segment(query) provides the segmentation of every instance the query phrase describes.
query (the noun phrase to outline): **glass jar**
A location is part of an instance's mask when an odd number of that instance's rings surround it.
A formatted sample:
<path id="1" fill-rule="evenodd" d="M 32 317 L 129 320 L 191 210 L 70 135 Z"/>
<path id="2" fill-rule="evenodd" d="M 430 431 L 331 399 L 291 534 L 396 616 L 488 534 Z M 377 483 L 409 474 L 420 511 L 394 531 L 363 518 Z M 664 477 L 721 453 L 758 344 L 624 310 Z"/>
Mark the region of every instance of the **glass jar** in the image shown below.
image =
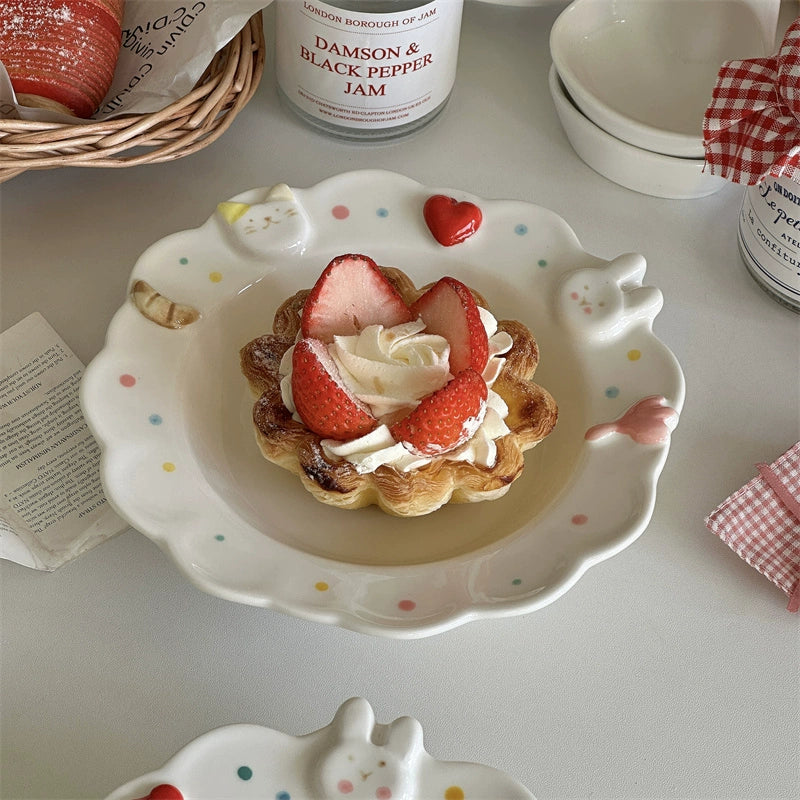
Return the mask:
<path id="1" fill-rule="evenodd" d="M 276 74 L 282 102 L 315 128 L 345 139 L 381 141 L 408 134 L 426 125 L 442 111 L 450 96 L 456 74 L 463 0 L 276 0 Z"/>
<path id="2" fill-rule="evenodd" d="M 743 198 L 738 227 L 738 245 L 743 260 L 751 274 L 763 289 L 780 303 L 796 312 L 800 312 L 800 184 L 790 179 L 769 177 L 757 184 L 747 187 Z"/>

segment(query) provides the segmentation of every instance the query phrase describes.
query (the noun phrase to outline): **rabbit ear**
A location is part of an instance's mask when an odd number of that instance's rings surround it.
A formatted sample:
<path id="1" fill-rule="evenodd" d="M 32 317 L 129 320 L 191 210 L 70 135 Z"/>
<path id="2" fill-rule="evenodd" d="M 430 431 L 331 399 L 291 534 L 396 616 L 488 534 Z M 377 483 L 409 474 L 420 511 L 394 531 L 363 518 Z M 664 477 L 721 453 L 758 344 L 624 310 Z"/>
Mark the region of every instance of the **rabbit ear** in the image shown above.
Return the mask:
<path id="1" fill-rule="evenodd" d="M 331 725 L 341 732 L 343 738 L 369 741 L 375 726 L 375 718 L 373 710 L 368 702 L 362 698 L 352 698 L 340 706 Z"/>
<path id="2" fill-rule="evenodd" d="M 423 736 L 421 724 L 415 719 L 411 717 L 400 717 L 391 724 L 388 737 L 387 748 L 402 758 L 408 758 L 411 762 L 423 752 Z"/>

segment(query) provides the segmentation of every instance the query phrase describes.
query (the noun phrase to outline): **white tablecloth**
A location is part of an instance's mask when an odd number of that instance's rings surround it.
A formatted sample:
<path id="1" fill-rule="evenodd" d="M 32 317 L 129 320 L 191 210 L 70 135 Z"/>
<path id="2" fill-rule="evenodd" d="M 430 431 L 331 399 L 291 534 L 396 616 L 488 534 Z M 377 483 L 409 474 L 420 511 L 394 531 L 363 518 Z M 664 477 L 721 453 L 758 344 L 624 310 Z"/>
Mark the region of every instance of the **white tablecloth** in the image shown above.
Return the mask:
<path id="1" fill-rule="evenodd" d="M 652 524 L 630 548 L 592 569 L 558 601 L 528 616 L 472 623 L 430 638 L 407 642 L 371 637 L 217 599 L 192 587 L 152 542 L 129 530 L 49 575 L 2 563 L 2 797 L 7 798 L 96 798 L 158 766 L 196 735 L 228 722 L 254 722 L 298 735 L 326 726 L 341 703 L 352 695 L 368 698 L 382 723 L 409 714 L 422 722 L 428 751 L 438 758 L 482 762 L 511 773 L 541 800 L 671 798 L 699 800 L 786 800 L 800 796 L 798 618 L 785 610 L 786 597 L 703 527 L 703 516 L 755 474 L 754 463 L 773 460 L 800 437 L 800 319 L 768 297 L 746 273 L 736 248 L 736 221 L 743 189 L 731 184 L 706 199 L 673 202 L 629 192 L 596 174 L 577 158 L 563 135 L 547 90 L 548 32 L 562 4 L 527 8 L 467 2 L 457 83 L 450 104 L 437 123 L 411 139 L 379 146 L 350 145 L 320 136 L 280 108 L 270 59 L 258 94 L 221 139 L 196 155 L 167 164 L 117 170 L 63 169 L 24 173 L 2 187 L 2 328 L 38 309 L 86 364 L 100 350 L 111 315 L 122 302 L 128 274 L 141 251 L 164 235 L 201 224 L 218 202 L 245 189 L 284 181 L 301 188 L 351 168 L 380 167 L 405 174 L 427 185 L 455 187 L 485 198 L 516 198 L 549 207 L 570 222 L 586 250 L 606 259 L 634 250 L 648 259 L 647 282 L 662 289 L 665 301 L 654 330 L 676 355 L 686 373 L 687 399 L 661 480 Z M 272 47 L 273 8 L 265 13 L 268 48 Z"/>

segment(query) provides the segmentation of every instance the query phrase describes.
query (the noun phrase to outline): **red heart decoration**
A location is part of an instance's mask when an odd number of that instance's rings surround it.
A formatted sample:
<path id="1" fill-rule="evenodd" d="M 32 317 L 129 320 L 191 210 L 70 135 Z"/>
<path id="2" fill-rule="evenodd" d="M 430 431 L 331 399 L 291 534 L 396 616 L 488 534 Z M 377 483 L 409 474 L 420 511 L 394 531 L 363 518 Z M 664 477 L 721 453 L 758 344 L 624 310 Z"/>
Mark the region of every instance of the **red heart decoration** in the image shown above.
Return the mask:
<path id="1" fill-rule="evenodd" d="M 436 240 L 445 247 L 460 243 L 474 234 L 480 226 L 482 221 L 482 213 L 476 204 L 466 201 L 458 201 L 454 198 L 444 195 L 432 195 L 425 203 L 423 210 L 423 215 L 427 225 Z"/>
<path id="2" fill-rule="evenodd" d="M 168 784 L 162 784 L 153 788 L 147 796 L 139 799 L 140 800 L 184 800 L 182 794 L 175 786 Z"/>

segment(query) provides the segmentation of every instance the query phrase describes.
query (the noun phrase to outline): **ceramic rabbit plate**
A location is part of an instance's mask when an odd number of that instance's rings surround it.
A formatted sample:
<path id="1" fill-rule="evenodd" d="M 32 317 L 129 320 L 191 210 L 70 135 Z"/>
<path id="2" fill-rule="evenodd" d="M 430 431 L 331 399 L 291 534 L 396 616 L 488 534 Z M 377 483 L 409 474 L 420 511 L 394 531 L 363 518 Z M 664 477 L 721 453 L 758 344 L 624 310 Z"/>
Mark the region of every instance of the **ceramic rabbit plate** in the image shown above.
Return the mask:
<path id="1" fill-rule="evenodd" d="M 299 738 L 264 727 L 248 724 L 231 725 L 211 731 L 192 742 L 160 769 L 131 782 L 111 794 L 107 800 L 247 800 L 415 800 L 534 800 L 533 794 L 509 776 L 491 767 L 470 763 L 437 761 L 424 750 L 421 725 L 414 718 L 402 717 L 387 725 L 376 724 L 371 705 L 359 697 L 342 704 L 330 726 Z"/>
<path id="2" fill-rule="evenodd" d="M 81 388 L 84 413 L 103 451 L 101 472 L 109 501 L 123 518 L 158 544 L 194 584 L 218 596 L 364 632 L 397 637 L 427 636 L 470 620 L 530 612 L 561 596 L 588 567 L 622 550 L 645 529 L 654 508 L 657 483 L 684 400 L 683 376 L 674 357 L 651 328 L 663 302 L 660 291 L 643 284 L 645 259 L 627 252 L 609 262 L 585 253 L 567 222 L 546 209 L 524 202 L 479 199 L 462 191 L 427 187 L 398 174 L 371 170 L 341 174 L 308 189 L 277 187 L 253 190 L 219 203 L 202 227 L 174 234 L 149 247 L 132 270 L 128 298 L 111 321 L 104 349 L 88 367 Z M 555 397 L 560 413 L 555 431 L 525 456 L 525 470 L 502 500 L 450 506 L 411 520 L 390 517 L 374 507 L 345 512 L 316 502 L 293 475 L 264 460 L 256 445 L 252 423 L 252 398 L 239 367 L 239 348 L 270 330 L 274 313 L 283 300 L 312 285 L 332 257 L 353 252 L 366 254 L 382 265 L 399 267 L 420 286 L 450 274 L 482 293 L 497 317 L 520 320 L 534 333 L 541 353 L 535 379 Z M 422 208 L 434 194 L 453 199 L 442 203 L 437 217 L 426 219 Z"/>

